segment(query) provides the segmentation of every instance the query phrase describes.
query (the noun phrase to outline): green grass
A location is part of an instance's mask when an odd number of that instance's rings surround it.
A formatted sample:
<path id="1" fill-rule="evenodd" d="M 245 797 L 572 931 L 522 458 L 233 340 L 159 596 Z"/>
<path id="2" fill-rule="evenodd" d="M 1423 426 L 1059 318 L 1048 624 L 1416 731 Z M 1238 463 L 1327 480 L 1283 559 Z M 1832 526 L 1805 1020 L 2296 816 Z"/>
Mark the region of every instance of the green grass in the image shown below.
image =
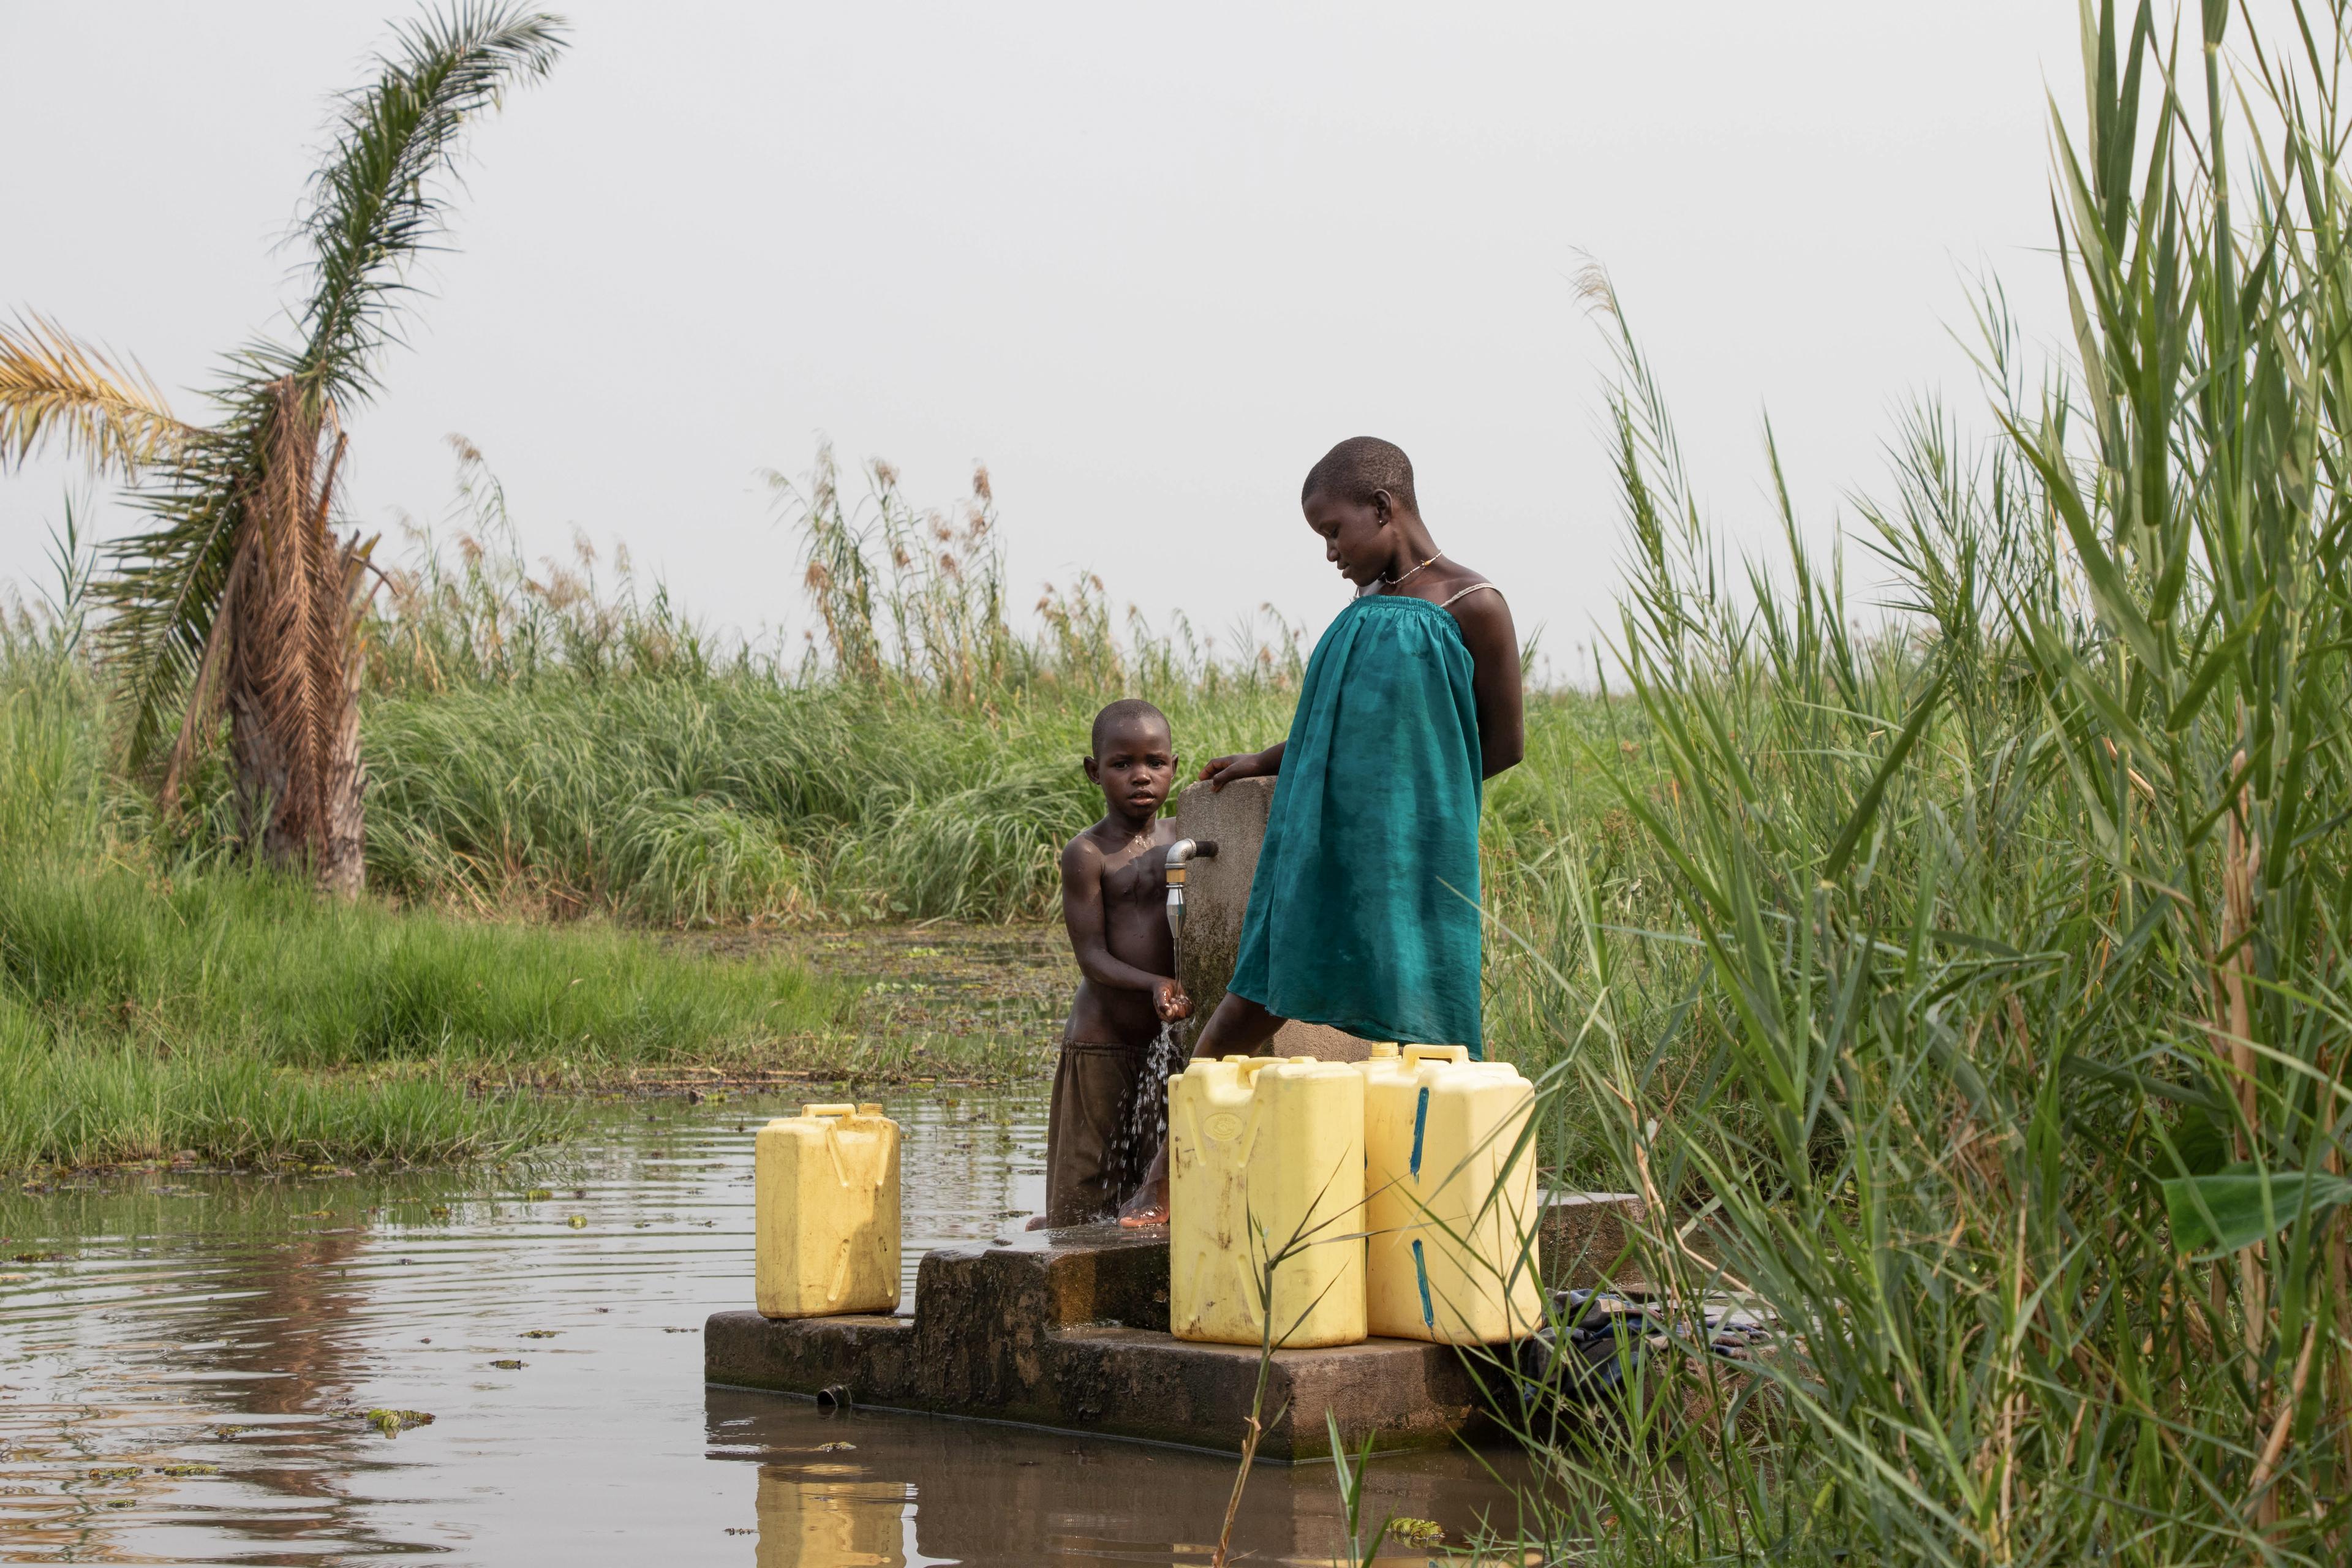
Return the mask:
<path id="1" fill-rule="evenodd" d="M 557 1098 L 472 1094 L 462 1078 L 442 1070 L 320 1074 L 274 1067 L 253 1052 L 205 1041 L 168 1052 L 100 1031 L 65 1035 L 11 1000 L 0 1005 L 0 1169 L 117 1163 L 192 1154 L 208 1163 L 277 1164 L 288 1163 L 436 1162 L 491 1158 L 561 1135 L 571 1123 L 571 1107 Z"/>
<path id="2" fill-rule="evenodd" d="M 561 1126 L 561 1108 L 470 1090 L 478 1079 L 589 1084 L 648 1066 L 770 1064 L 807 1055 L 811 1041 L 842 1040 L 857 985 L 769 955 L 724 958 L 598 921 L 559 926 L 462 920 L 373 900 L 341 907 L 218 855 L 173 853 L 141 798 L 108 772 L 106 715 L 84 670 L 34 629 L 19 626 L 0 666 L 0 1163 L 105 1162 L 193 1149 L 206 1159 L 446 1159 L 506 1150 Z"/>
<path id="3" fill-rule="evenodd" d="M 269 1065 L 312 1068 L 430 1063 L 459 1067 L 531 1067 L 591 1075 L 630 1065 L 748 1057 L 768 1044 L 839 1024 L 850 994 L 792 964 L 701 957 L 610 926 L 538 927 L 466 921 L 368 902 L 332 908 L 285 880 L 218 868 L 163 881 L 128 870 L 22 869 L 0 884 L 0 969 L 11 996 L 58 1027 L 86 1033 L 104 1029 L 163 1046 L 187 1037 L 235 1044 Z"/>
<path id="4" fill-rule="evenodd" d="M 1101 801 L 1080 770 L 1099 692 L 1010 691 L 986 713 L 911 693 L 869 692 L 835 683 L 797 685 L 747 672 L 589 683 L 558 679 L 374 700 L 368 708 L 370 874 L 379 886 L 422 902 L 498 910 L 606 910 L 662 924 L 772 920 L 951 919 L 982 921 L 1049 918 L 1058 910 L 1055 858 L 1067 840 L 1100 816 Z M 1579 758 L 1578 739 L 1607 727 L 1597 700 L 1566 695 L 1533 704 L 1528 764 L 1497 782 L 1486 827 L 1497 874 L 1542 853 L 1559 827 L 1606 807 L 1605 782 Z M 1187 762 L 1268 744 L 1286 732 L 1293 693 L 1286 687 L 1215 696 L 1144 689 L 1168 710 Z"/>

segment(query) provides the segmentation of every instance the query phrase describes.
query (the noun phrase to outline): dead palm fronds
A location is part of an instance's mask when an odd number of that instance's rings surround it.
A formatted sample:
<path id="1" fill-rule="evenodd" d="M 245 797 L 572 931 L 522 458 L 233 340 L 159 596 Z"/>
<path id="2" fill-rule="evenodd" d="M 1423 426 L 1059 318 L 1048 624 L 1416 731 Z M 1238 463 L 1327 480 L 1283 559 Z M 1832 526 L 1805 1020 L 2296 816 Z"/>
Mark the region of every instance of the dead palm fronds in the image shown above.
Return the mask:
<path id="1" fill-rule="evenodd" d="M 342 99 L 331 155 L 317 175 L 299 232 L 313 250 L 298 346 L 257 340 L 232 355 L 216 423 L 200 429 L 178 422 L 144 373 L 126 373 L 42 317 L 0 334 L 0 461 L 19 458 L 55 435 L 93 466 L 136 477 L 133 496 L 151 526 L 110 547 L 110 571 L 93 586 L 106 615 L 100 643 L 123 699 L 127 759 L 172 802 L 193 758 L 213 740 L 225 709 L 248 839 L 276 864 L 308 863 L 322 887 L 350 893 L 361 886 L 361 791 L 352 636 L 368 544 L 332 532 L 342 444 L 338 410 L 373 395 L 380 353 L 396 340 L 394 313 L 413 261 L 445 232 L 446 187 L 464 125 L 497 105 L 507 83 L 543 76 L 562 47 L 562 23 L 545 14 L 469 1 L 395 28 L 395 47 L 378 58 L 376 79 Z"/>
<path id="2" fill-rule="evenodd" d="M 121 365 L 37 313 L 0 323 L 0 468 L 24 461 L 55 438 L 67 451 L 81 453 L 93 468 L 126 479 L 197 434 L 174 416 L 162 390 L 135 361 Z"/>
<path id="3" fill-rule="evenodd" d="M 282 863 L 310 854 L 320 886 L 343 894 L 359 890 L 363 864 L 357 715 L 358 662 L 353 633 L 362 602 L 357 591 L 370 547 L 355 539 L 337 540 L 329 528 L 329 514 L 346 442 L 329 409 L 324 419 L 307 418 L 289 377 L 275 384 L 278 402 L 262 491 L 251 500 L 215 629 L 194 680 L 183 724 L 163 767 L 163 793 L 173 796 L 194 752 L 227 706 L 236 774 L 251 817 L 258 818 L 264 856 Z"/>

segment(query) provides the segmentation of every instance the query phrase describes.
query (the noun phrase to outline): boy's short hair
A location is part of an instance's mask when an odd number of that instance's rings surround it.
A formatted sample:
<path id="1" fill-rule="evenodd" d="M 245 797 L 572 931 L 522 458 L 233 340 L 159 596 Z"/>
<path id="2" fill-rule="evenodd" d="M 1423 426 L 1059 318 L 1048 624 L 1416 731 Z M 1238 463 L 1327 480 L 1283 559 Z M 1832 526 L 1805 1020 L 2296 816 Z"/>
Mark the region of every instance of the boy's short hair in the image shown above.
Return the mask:
<path id="1" fill-rule="evenodd" d="M 1402 448 L 1378 437 L 1357 437 L 1337 443 L 1309 471 L 1301 491 L 1302 503 L 1319 492 L 1357 505 L 1370 505 L 1378 491 L 1386 490 L 1400 510 L 1418 515 L 1412 465 Z"/>
<path id="2" fill-rule="evenodd" d="M 1163 713 L 1150 702 L 1138 699 L 1122 699 L 1107 705 L 1097 713 L 1093 721 L 1090 741 L 1091 752 L 1098 757 L 1103 751 L 1106 732 L 1111 728 L 1131 720 L 1145 719 L 1157 721 L 1172 737 L 1172 728 Z"/>

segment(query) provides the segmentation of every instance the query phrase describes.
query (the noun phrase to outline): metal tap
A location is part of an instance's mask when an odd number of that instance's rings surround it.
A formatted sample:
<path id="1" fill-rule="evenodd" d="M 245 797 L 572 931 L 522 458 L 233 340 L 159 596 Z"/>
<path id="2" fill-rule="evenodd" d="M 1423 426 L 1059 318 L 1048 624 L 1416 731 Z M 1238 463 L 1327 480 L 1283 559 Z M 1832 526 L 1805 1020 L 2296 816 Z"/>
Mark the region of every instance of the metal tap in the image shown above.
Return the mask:
<path id="1" fill-rule="evenodd" d="M 1215 841 L 1186 838 L 1170 847 L 1165 855 L 1164 866 L 1167 889 L 1167 918 L 1172 938 L 1181 941 L 1185 916 L 1187 870 L 1194 858 L 1214 858 L 1219 850 Z"/>

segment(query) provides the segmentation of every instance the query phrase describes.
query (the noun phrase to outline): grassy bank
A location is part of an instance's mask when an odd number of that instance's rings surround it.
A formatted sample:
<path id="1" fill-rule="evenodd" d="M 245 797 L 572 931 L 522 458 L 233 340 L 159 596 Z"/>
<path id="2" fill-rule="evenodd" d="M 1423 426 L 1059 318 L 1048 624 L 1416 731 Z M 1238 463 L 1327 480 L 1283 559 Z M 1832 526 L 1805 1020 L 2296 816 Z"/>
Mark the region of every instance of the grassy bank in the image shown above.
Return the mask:
<path id="1" fill-rule="evenodd" d="M 207 1158 L 441 1158 L 495 1151 L 545 1132 L 558 1118 L 552 1110 L 467 1091 L 483 1078 L 588 1082 L 664 1063 L 775 1065 L 812 1041 L 845 1040 L 856 986 L 770 954 L 721 957 L 597 921 L 558 927 L 462 921 L 373 900 L 338 908 L 198 846 L 175 847 L 140 797 L 108 771 L 105 713 L 85 669 L 37 628 L 20 626 L 0 666 L 0 1163 L 116 1161 L 193 1149 Z"/>
<path id="2" fill-rule="evenodd" d="M 21 1131 L 0 1152 L 10 1159 L 133 1157 L 169 1142 L 213 1152 L 295 1146 L 435 1157 L 529 1135 L 543 1110 L 466 1097 L 466 1086 L 677 1079 L 683 1068 L 887 1078 L 1039 1075 L 1073 976 L 1055 965 L 1049 997 L 994 1031 L 912 1017 L 891 988 L 853 1009 L 859 983 L 900 973 L 898 952 L 815 952 L 812 934 L 912 921 L 1050 923 L 1057 903 L 1055 856 L 1100 809 L 1078 765 L 1094 710 L 1110 696 L 1140 689 L 1164 706 L 1191 759 L 1262 745 L 1286 729 L 1299 672 L 1297 643 L 1280 627 L 1233 637 L 1230 653 L 1139 627 L 1115 639 L 1098 584 L 1049 598 L 1042 633 L 1024 638 L 939 610 L 937 585 L 885 582 L 861 633 L 835 604 L 831 658 L 798 666 L 715 650 L 661 598 L 555 571 L 528 574 L 495 531 L 414 556 L 385 614 L 372 623 L 365 709 L 370 899 L 342 910 L 244 867 L 228 783 L 216 757 L 169 821 L 110 769 L 105 703 L 67 622 L 20 619 L 0 662 L 0 992 L 60 1065 L 79 1051 L 106 1069 L 47 1068 L 26 1079 L 23 1127 L 79 1126 L 74 1134 Z M 1558 695 L 1532 704 L 1529 761 L 1493 792 L 1486 840 L 1489 887 L 1500 909 L 1608 806 L 1604 777 L 1582 761 L 1612 722 L 1604 704 Z M 290 1073 L 355 1105 L 403 1095 L 403 1125 L 433 1129 L 380 1135 L 270 1131 L 104 1132 L 89 1106 L 164 1090 L 202 1069 L 249 1102 Z M 1503 1048 L 1538 1063 L 1559 1047 L 1554 1020 L 1504 1003 Z M 1521 956 L 1496 945 L 1496 998 Z M 882 634 L 930 622 L 945 641 Z M 140 1088 L 98 1092 L 106 1075 L 132 1074 Z M 967 549 L 966 570 L 984 581 L 994 566 Z M 863 637 L 873 666 L 849 679 Z"/>
<path id="3" fill-rule="evenodd" d="M 320 1132 L 316 1146 L 437 1156 L 504 1138 L 540 1112 L 465 1101 L 467 1082 L 587 1083 L 684 1067 L 834 1072 L 869 1079 L 1034 1073 L 1074 980 L 1065 968 L 1001 1035 L 906 1016 L 902 992 L 852 1004 L 860 982 L 925 967 L 890 946 L 820 947 L 816 933 L 913 920 L 1051 921 L 1057 849 L 1099 811 L 1076 765 L 1099 691 L 1043 685 L 997 693 L 991 716 L 907 689 L 867 690 L 744 668 L 475 681 L 439 691 L 378 690 L 368 707 L 372 898 L 344 910 L 242 867 L 224 794 L 179 824 L 164 824 L 106 767 L 104 712 L 86 672 L 20 638 L 0 697 L 7 849 L 0 852 L 0 989 L 38 1037 L 162 1078 L 246 1063 L 265 1074 L 376 1072 L 415 1103 L 441 1096 L 440 1131 L 373 1140 Z M 1536 704 L 1529 763 L 1496 791 L 1487 837 L 1488 883 L 1506 895 L 1557 854 L 1570 817 L 1600 814 L 1601 782 L 1578 757 L 1606 714 L 1585 699 Z M 1193 756 L 1259 744 L 1286 723 L 1289 690 L 1269 679 L 1256 683 L 1171 682 L 1159 691 Z M 130 1134 L 0 1139 L 0 1158 L 134 1158 L 172 1138 Z M 1507 1005 L 1518 991 L 1496 984 L 1507 1050 L 1540 1061 L 1558 1046 L 1552 1019 Z M 225 1152 L 302 1142 L 223 1132 L 173 1144 Z M 1499 978 L 1525 960 L 1499 944 L 1490 954 Z M 354 1104 L 392 1089 L 342 1083 Z"/>

